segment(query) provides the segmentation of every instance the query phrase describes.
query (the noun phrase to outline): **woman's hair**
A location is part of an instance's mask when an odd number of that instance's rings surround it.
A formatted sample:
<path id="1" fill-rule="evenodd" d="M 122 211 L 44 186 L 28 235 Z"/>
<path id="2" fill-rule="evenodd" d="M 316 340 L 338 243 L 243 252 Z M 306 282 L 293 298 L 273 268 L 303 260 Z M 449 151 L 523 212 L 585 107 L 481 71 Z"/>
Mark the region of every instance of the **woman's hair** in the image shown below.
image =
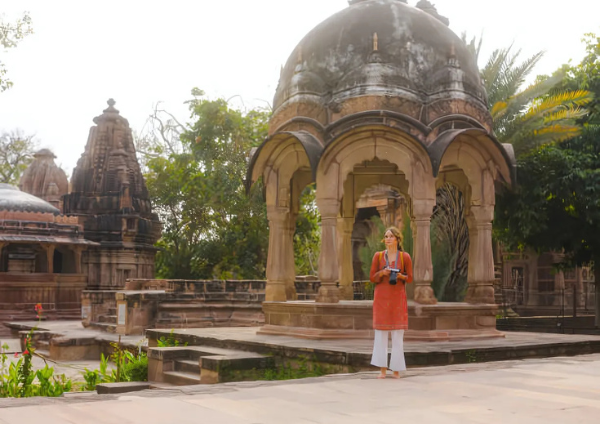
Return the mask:
<path id="1" fill-rule="evenodd" d="M 388 231 L 392 233 L 393 236 L 397 239 L 398 245 L 398 250 L 402 251 L 403 250 L 402 246 L 403 240 L 403 236 L 399 229 L 396 227 L 392 226 L 392 227 L 387 228 L 384 233 L 384 239 L 382 239 L 382 242 L 385 242 L 385 235 Z"/>

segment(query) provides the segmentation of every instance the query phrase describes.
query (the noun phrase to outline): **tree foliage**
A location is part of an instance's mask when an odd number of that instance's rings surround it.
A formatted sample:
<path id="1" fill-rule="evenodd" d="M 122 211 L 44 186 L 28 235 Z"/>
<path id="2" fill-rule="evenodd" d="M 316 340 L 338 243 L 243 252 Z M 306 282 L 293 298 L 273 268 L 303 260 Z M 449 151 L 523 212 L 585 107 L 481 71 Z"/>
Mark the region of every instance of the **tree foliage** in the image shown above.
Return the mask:
<path id="1" fill-rule="evenodd" d="M 195 89 L 189 105 L 193 122 L 183 126 L 165 111 L 155 110 L 151 134 L 145 134 L 140 142 L 146 152 L 147 184 L 156 209 L 163 223 L 163 235 L 159 243 L 161 250 L 157 257 L 157 275 L 166 278 L 263 278 L 268 240 L 266 213 L 260 184 L 247 196 L 244 189 L 244 178 L 251 149 L 259 145 L 266 136 L 268 115 L 266 111 L 254 110 L 244 113 L 230 107 L 224 99 L 207 100 L 202 91 Z"/>
<path id="2" fill-rule="evenodd" d="M 533 247 L 541 251 L 565 251 L 569 262 L 580 265 L 593 259 L 595 255 L 600 254 L 600 142 L 600 126 L 587 126 L 581 136 L 565 142 L 545 146 L 520 158 L 519 163 L 519 185 L 515 191 L 508 191 L 498 198 L 496 218 L 502 229 L 503 240 L 513 248 Z"/>
<path id="3" fill-rule="evenodd" d="M 19 129 L 9 132 L 3 132 L 0 136 L 0 183 L 4 183 L 17 185 L 21 176 L 33 159 L 33 155 L 37 147 L 37 143 L 32 135 L 26 135 Z"/>
<path id="4" fill-rule="evenodd" d="M 0 45 L 5 53 L 9 49 L 16 47 L 22 39 L 33 32 L 31 18 L 26 12 L 22 17 L 13 22 L 5 22 L 2 15 L 0 15 Z M 1 59 L 0 62 L 0 92 L 4 91 L 12 86 L 13 84 L 6 76 L 7 72 L 6 68 Z"/>
<path id="5" fill-rule="evenodd" d="M 157 246 L 161 249 L 157 256 L 157 275 L 162 278 L 200 279 L 221 278 L 252 279 L 265 277 L 268 242 L 268 224 L 262 184 L 257 182 L 247 195 L 244 184 L 250 154 L 267 136 L 269 111 L 257 109 L 245 112 L 232 108 L 225 99 L 208 100 L 201 90 L 193 89 L 193 99 L 188 102 L 191 113 L 191 123 L 185 124 L 160 106 L 156 106 L 143 132 L 136 140 L 151 197 L 163 224 L 163 234 Z M 318 227 L 319 215 L 316 207 L 314 186 L 309 186 L 303 193 L 294 241 L 296 257 L 297 272 L 303 274 L 315 274 L 320 243 Z"/>

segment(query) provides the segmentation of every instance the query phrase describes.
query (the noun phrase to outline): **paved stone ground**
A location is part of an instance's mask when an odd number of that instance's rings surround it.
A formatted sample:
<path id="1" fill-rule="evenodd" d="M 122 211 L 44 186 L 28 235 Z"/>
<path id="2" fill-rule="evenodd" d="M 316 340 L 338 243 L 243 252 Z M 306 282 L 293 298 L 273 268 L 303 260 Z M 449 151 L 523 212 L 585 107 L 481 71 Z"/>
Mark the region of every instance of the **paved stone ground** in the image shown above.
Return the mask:
<path id="1" fill-rule="evenodd" d="M 600 354 L 568 358 L 564 357 L 415 369 L 409 370 L 403 379 L 376 380 L 376 373 L 366 373 L 282 382 L 255 382 L 181 387 L 170 390 L 151 390 L 125 395 L 103 395 L 77 394 L 57 399 L 0 399 L 0 424 L 6 424 L 41 421 L 47 424 L 70 423 L 77 424 L 178 423 L 236 424 L 355 423 L 395 423 L 410 422 L 422 424 L 434 423 L 454 424 L 504 422 L 533 424 L 572 423 L 597 423 L 600 412 Z"/>
<path id="2" fill-rule="evenodd" d="M 373 341 L 369 339 L 335 340 L 310 340 L 292 337 L 267 335 L 256 335 L 257 327 L 231 327 L 227 328 L 203 328 L 175 329 L 174 334 L 179 335 L 190 335 L 200 337 L 208 337 L 221 340 L 230 340 L 313 349 L 324 349 L 334 351 L 364 353 L 368 354 L 372 352 Z M 506 332 L 504 338 L 480 339 L 475 339 L 460 341 L 443 341 L 439 342 L 421 341 L 404 341 L 405 352 L 435 352 L 468 349 L 479 349 L 537 345 L 541 344 L 572 343 L 600 340 L 600 336 L 544 333 Z M 162 330 L 168 333 L 171 330 Z"/>

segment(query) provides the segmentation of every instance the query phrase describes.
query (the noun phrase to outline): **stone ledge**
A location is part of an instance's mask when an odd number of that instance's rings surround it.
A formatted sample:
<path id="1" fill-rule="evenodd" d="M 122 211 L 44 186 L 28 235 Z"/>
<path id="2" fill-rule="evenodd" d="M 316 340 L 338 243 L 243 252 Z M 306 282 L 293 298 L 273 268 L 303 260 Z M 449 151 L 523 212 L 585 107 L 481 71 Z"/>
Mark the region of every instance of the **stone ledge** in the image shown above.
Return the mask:
<path id="1" fill-rule="evenodd" d="M 98 394 L 118 394 L 138 391 L 150 389 L 150 383 L 146 382 L 122 382 L 118 383 L 102 383 L 97 385 L 96 390 Z"/>

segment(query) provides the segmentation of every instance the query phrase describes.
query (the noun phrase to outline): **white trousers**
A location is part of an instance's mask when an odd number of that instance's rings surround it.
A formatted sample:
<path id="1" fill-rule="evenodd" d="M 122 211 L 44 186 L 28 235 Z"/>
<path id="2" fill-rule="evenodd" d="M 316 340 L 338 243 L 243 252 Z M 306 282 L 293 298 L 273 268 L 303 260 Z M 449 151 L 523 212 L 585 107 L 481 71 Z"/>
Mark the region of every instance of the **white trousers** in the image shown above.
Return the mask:
<path id="1" fill-rule="evenodd" d="M 378 330 L 374 330 L 375 332 L 373 353 L 371 363 L 373 365 L 380 368 L 388 368 L 393 371 L 402 371 L 406 370 L 405 355 L 404 357 L 403 344 L 404 330 L 394 330 L 388 331 Z M 388 367 L 388 349 L 389 333 L 391 333 L 392 339 L 392 348 L 391 359 Z"/>

